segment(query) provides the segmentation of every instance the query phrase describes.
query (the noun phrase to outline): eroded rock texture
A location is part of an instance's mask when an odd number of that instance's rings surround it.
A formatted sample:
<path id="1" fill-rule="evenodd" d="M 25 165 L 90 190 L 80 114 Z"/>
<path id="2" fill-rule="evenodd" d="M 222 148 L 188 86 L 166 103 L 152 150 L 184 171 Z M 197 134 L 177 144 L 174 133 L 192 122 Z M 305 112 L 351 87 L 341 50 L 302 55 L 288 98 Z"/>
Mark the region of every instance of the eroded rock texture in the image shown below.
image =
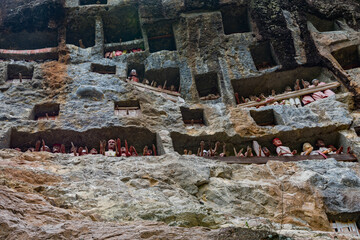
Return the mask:
<path id="1" fill-rule="evenodd" d="M 328 220 L 325 212 L 326 207 L 337 207 L 348 208 L 357 200 L 358 190 L 354 184 L 360 182 L 359 169 L 357 163 L 337 163 L 333 160 L 317 162 L 307 161 L 300 164 L 272 162 L 262 166 L 228 165 L 190 156 L 166 155 L 161 157 L 133 158 L 113 158 L 97 156 L 74 157 L 69 155 L 42 153 L 22 153 L 7 150 L 1 152 L 1 232 L 1 237 L 11 239 L 16 238 L 31 239 L 44 238 L 127 239 L 272 239 L 269 235 L 277 239 L 275 231 L 282 228 L 281 234 L 294 239 L 332 239 L 333 234 L 322 232 L 308 232 L 303 229 L 329 230 Z M 333 195 L 339 188 L 348 188 L 340 197 L 352 200 L 343 202 L 340 207 L 334 203 L 327 203 L 328 199 L 341 198 Z M 336 164 L 336 169 L 345 172 L 340 176 L 333 170 Z M 322 167 L 320 176 L 317 167 L 320 163 Z M 180 226 L 189 228 L 170 227 Z"/>
<path id="2" fill-rule="evenodd" d="M 360 1 L 291 0 L 216 0 L 208 1 L 186 0 L 50 0 L 43 1 L 2 0 L 0 10 L 0 146 L 5 149 L 0 151 L 0 238 L 5 239 L 336 239 L 351 239 L 355 237 L 333 232 L 332 221 L 360 223 L 360 170 L 357 162 L 338 162 L 330 156 L 325 160 L 310 159 L 300 162 L 270 161 L 266 164 L 233 165 L 196 156 L 200 141 L 205 141 L 207 148 L 219 141 L 226 144 L 226 156 L 234 155 L 233 149 L 247 148 L 255 140 L 276 155 L 272 140 L 278 136 L 286 146 L 301 152 L 303 143 L 309 142 L 314 146 L 317 139 L 324 139 L 327 145 L 351 147 L 356 157 L 360 154 L 360 116 L 358 112 L 360 92 Z M 299 107 L 284 105 L 270 105 L 262 107 L 244 107 L 242 100 L 263 93 L 267 98 L 274 89 L 277 95 L 282 94 L 287 86 L 294 87 L 296 78 L 311 81 L 315 77 L 328 84 L 339 83 L 333 90 L 336 95 Z M 141 156 L 112 158 L 99 155 L 73 156 L 70 152 L 72 145 L 99 149 L 99 141 L 117 138 L 135 147 Z M 136 69 L 140 82 L 146 81 L 169 88 L 172 84 L 179 94 L 142 87 L 126 81 L 132 69 Z M 67 154 L 30 153 L 37 140 L 44 140 L 47 145 L 64 144 Z M 158 156 L 143 157 L 142 148 L 156 146 Z M 195 155 L 183 155 L 185 149 Z"/>

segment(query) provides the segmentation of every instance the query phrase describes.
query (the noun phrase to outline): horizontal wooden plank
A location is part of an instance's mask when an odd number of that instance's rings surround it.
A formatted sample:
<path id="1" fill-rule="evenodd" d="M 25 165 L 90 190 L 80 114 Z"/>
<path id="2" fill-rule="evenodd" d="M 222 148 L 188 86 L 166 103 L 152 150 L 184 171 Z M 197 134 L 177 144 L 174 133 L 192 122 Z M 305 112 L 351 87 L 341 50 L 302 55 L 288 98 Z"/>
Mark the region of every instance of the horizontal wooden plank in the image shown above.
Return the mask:
<path id="1" fill-rule="evenodd" d="M 115 110 L 140 110 L 140 108 L 138 107 L 115 107 Z"/>
<path id="2" fill-rule="evenodd" d="M 173 38 L 173 35 L 171 34 L 166 34 L 168 35 L 164 35 L 152 37 L 148 38 L 148 40 L 154 40 L 166 38 Z"/>
<path id="3" fill-rule="evenodd" d="M 335 82 L 331 83 L 327 83 L 327 84 L 312 88 L 302 89 L 297 91 L 293 91 L 288 93 L 280 94 L 273 97 L 273 101 L 269 102 L 270 105 L 270 103 L 287 99 L 292 98 L 294 98 L 314 93 L 320 91 L 324 91 L 328 89 L 331 89 L 336 88 L 340 86 L 340 82 Z M 268 104 L 266 101 L 257 102 L 253 101 L 245 103 L 239 104 L 237 106 L 242 108 L 245 107 L 254 107 Z"/>
<path id="4" fill-rule="evenodd" d="M 163 89 L 161 89 L 144 84 L 132 81 L 127 80 L 125 80 L 129 83 L 141 88 L 148 89 L 152 91 L 161 93 L 165 93 L 169 95 L 176 96 L 181 96 L 181 94 L 177 92 L 167 90 Z"/>
<path id="5" fill-rule="evenodd" d="M 320 155 L 316 155 L 306 156 L 297 155 L 295 156 L 281 156 L 259 157 L 237 157 L 233 156 L 229 157 L 218 157 L 220 156 L 212 157 L 205 157 L 208 159 L 215 160 L 228 163 L 229 164 L 265 164 L 269 161 L 293 162 L 294 162 L 306 160 L 324 160 L 324 157 Z M 356 157 L 352 154 L 332 154 L 327 156 L 329 158 L 333 158 L 338 161 L 345 162 L 356 162 L 358 161 Z"/>

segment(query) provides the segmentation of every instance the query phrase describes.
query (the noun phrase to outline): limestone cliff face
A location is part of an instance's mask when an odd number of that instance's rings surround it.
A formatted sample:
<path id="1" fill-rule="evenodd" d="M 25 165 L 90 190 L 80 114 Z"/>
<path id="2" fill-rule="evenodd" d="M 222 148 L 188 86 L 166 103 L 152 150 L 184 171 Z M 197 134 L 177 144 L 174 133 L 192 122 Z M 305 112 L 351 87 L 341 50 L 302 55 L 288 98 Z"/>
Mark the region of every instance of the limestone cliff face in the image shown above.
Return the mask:
<path id="1" fill-rule="evenodd" d="M 185 149 L 197 153 L 200 141 L 213 146 L 217 142 L 226 143 L 226 155 L 233 155 L 233 149 L 247 148 L 255 140 L 276 154 L 271 140 L 278 136 L 286 146 L 301 152 L 303 143 L 308 142 L 315 146 L 316 139 L 324 139 L 327 145 L 350 147 L 358 157 L 360 153 L 359 123 L 360 43 L 360 2 L 353 0 L 330 2 L 323 0 L 216 0 L 208 1 L 186 0 L 50 0 L 43 1 L 3 0 L 0 9 L 0 133 L 0 200 L 0 239 L 335 239 L 353 239 L 348 235 L 332 232 L 332 220 L 360 222 L 360 168 L 357 162 L 337 162 L 334 158 L 287 163 L 274 161 L 261 165 L 228 164 L 191 155 L 183 155 Z M 283 93 L 287 86 L 293 87 L 297 78 L 309 81 L 315 78 L 327 83 L 340 83 L 335 95 L 301 107 L 285 105 L 270 105 L 258 108 L 243 107 L 236 98 L 266 95 Z M 68 153 L 73 143 L 77 147 L 99 148 L 99 141 L 117 138 L 132 144 L 142 156 L 144 146 L 155 146 L 159 156 L 121 158 L 112 158 L 99 155 L 74 156 L 70 154 L 33 153 L 27 150 L 43 139 L 47 145 L 64 144 Z M 147 80 L 168 88 L 173 85 L 179 93 L 166 94 L 126 82 L 132 68 L 136 70 L 141 82 Z"/>
<path id="2" fill-rule="evenodd" d="M 340 208 L 358 212 L 359 185 L 360 180 L 358 163 L 338 163 L 334 160 L 314 161 L 307 161 L 296 164 L 292 163 L 269 162 L 265 165 L 228 165 L 194 157 L 169 154 L 160 157 L 130 158 L 112 158 L 100 156 L 75 157 L 67 155 L 44 153 L 20 153 L 13 150 L 0 151 L 1 190 L 1 237 L 10 239 L 16 237 L 27 239 L 60 237 L 83 238 L 146 239 L 168 238 L 175 239 L 183 237 L 187 239 L 264 239 L 260 236 L 272 239 L 269 235 L 277 236 L 274 232 L 281 229 L 282 234 L 293 239 L 332 239 L 335 233 L 316 232 L 330 230 L 328 219 L 325 213 L 327 209 L 336 212 Z M 233 231 L 239 234 L 229 235 Z M 311 228 L 314 232 L 306 231 Z M 209 230 L 219 228 L 223 230 Z M 188 227 L 179 228 L 173 226 Z"/>

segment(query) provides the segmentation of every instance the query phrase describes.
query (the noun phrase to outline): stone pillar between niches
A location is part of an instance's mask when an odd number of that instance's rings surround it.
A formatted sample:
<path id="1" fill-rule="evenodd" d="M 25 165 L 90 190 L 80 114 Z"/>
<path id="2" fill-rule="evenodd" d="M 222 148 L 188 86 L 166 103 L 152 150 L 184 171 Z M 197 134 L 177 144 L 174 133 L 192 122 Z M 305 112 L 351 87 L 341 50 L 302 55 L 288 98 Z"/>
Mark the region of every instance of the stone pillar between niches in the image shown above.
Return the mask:
<path id="1" fill-rule="evenodd" d="M 102 56 L 103 56 L 104 52 L 104 37 L 103 22 L 101 16 L 97 15 L 99 16 L 96 16 L 95 25 L 95 45 L 92 49 L 92 53 L 93 55 L 96 54 Z"/>
<path id="2" fill-rule="evenodd" d="M 5 83 L 7 79 L 7 64 L 5 62 L 1 62 L 3 63 L 0 63 L 0 85 Z"/>
<path id="3" fill-rule="evenodd" d="M 59 27 L 58 32 L 58 56 L 59 62 L 66 63 L 68 62 L 69 58 L 67 55 L 68 51 L 66 45 L 66 29 L 65 24 L 63 24 Z"/>
<path id="4" fill-rule="evenodd" d="M 161 155 L 166 154 L 172 152 L 174 152 L 174 149 L 171 136 L 170 137 L 170 132 L 165 130 L 161 130 L 163 131 L 158 132 L 156 138 L 157 151 L 158 155 Z"/>
<path id="5" fill-rule="evenodd" d="M 138 10 L 139 16 L 140 25 L 143 38 L 144 44 L 144 50 L 149 52 L 149 46 L 147 33 L 144 28 L 143 17 L 142 19 L 140 10 Z"/>
<path id="6" fill-rule="evenodd" d="M 357 141 L 355 140 L 354 142 L 354 132 L 351 130 L 342 130 L 344 131 L 339 131 L 338 147 L 343 146 L 344 150 L 342 150 L 346 153 L 347 151 L 347 149 L 349 146 L 356 156 L 360 156 L 360 143 Z M 360 161 L 359 159 L 358 157 L 358 161 Z"/>
<path id="7" fill-rule="evenodd" d="M 11 129 L 6 130 L 0 131 L 0 149 L 7 148 L 11 147 L 10 146 L 11 136 Z"/>

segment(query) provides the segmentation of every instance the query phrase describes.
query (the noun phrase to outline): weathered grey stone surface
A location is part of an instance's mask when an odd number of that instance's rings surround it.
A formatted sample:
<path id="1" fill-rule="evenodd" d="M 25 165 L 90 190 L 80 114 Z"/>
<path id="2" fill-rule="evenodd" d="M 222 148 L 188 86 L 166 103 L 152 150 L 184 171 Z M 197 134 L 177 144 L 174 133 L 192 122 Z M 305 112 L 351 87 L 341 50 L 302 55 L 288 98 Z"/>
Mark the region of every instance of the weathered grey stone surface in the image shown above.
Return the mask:
<path id="1" fill-rule="evenodd" d="M 330 219 L 360 221 L 360 171 L 358 163 L 340 163 L 333 159 L 287 163 L 271 161 L 264 165 L 230 165 L 198 157 L 182 155 L 185 148 L 196 154 L 201 140 L 214 145 L 216 141 L 225 142 L 227 155 L 233 155 L 233 148 L 244 149 L 255 140 L 275 154 L 275 149 L 271 142 L 274 137 L 280 137 L 286 146 L 301 152 L 303 143 L 309 142 L 315 146 L 315 141 L 320 138 L 337 147 L 350 147 L 358 157 L 360 153 L 360 138 L 357 134 L 360 121 L 358 110 L 360 101 L 359 68 L 344 70 L 331 53 L 350 46 L 360 45 L 360 3 L 354 0 L 330 2 L 323 0 L 241 0 L 192 1 L 186 0 L 108 0 L 106 4 L 79 5 L 77 0 L 48 0 L 44 1 L 16 0 L 4 0 L 0 8 L 0 44 L 9 33 L 29 31 L 44 32 L 57 29 L 59 61 L 16 61 L 5 59 L 0 61 L 0 148 L 20 148 L 24 151 L 43 138 L 47 144 L 64 143 L 69 153 L 72 141 L 78 147 L 99 147 L 99 141 L 114 138 L 126 139 L 142 155 L 142 147 L 154 144 L 160 156 L 120 158 L 111 158 L 98 155 L 75 157 L 69 154 L 58 154 L 21 152 L 0 149 L 0 238 L 11 239 L 295 239 L 351 239 L 351 237 L 331 232 Z M 270 94 L 272 83 L 279 83 L 278 95 L 288 85 L 292 87 L 296 78 L 318 78 L 325 82 L 340 82 L 336 95 L 301 107 L 273 105 L 257 108 L 242 108 L 236 105 L 235 93 L 251 85 L 249 81 L 262 82 L 255 87 L 257 96 L 261 93 Z M 131 68 L 136 68 L 141 78 L 169 69 L 179 69 L 180 97 L 170 99 L 163 94 L 139 88 L 125 81 Z M 199 74 L 215 73 L 220 98 L 215 100 L 200 100 L 196 79 Z M 224 17 L 245 6 L 250 32 L 227 34 L 223 25 Z M 165 23 L 171 26 L 176 49 L 151 52 L 150 42 L 159 35 L 168 35 Z M 34 116 L 37 105 L 60 103 L 58 120 L 35 121 Z M 8 81 L 8 64 L 15 64 L 34 69 L 32 78 L 21 83 Z M 137 117 L 114 115 L 115 105 L 122 101 L 138 101 L 141 112 Z M 181 108 L 203 109 L 206 126 L 184 124 Z M 113 34 L 139 27 L 140 35 L 128 41 L 110 42 L 105 28 L 111 26 Z M 111 13 L 119 17 L 122 9 L 130 6 L 135 7 L 127 27 L 119 30 L 121 24 L 108 20 Z M 310 20 L 309 15 L 338 24 L 334 31 L 320 32 Z M 271 111 L 276 121 L 264 127 L 256 123 L 253 112 Z M 104 53 L 117 48 L 131 49 L 141 48 L 145 51 L 124 54 L 113 59 L 104 58 Z M 102 74 L 92 71 L 92 64 L 115 67 L 116 74 Z M 272 55 L 274 65 L 262 70 L 256 63 L 256 58 L 263 59 Z M 252 49 L 265 43 L 269 44 L 269 49 L 254 57 Z M 25 44 L 20 37 L 14 40 L 14 50 L 25 50 L 17 45 Z M 158 32 L 151 36 L 148 27 L 159 23 Z M 85 43 L 86 48 L 80 47 L 80 39 Z"/>
<path id="2" fill-rule="evenodd" d="M 44 236 L 48 236 L 56 223 L 66 226 L 74 224 L 76 218 L 79 226 L 83 225 L 97 229 L 99 225 L 112 228 L 118 221 L 123 226 L 131 226 L 131 222 L 145 227 L 148 223 L 143 220 L 164 222 L 171 226 L 195 227 L 202 226 L 213 228 L 222 227 L 249 227 L 254 230 L 259 229 L 274 231 L 282 229 L 282 235 L 298 239 L 305 235 L 311 237 L 304 229 L 324 230 L 328 229 L 328 221 L 324 211 L 327 207 L 334 215 L 347 209 L 353 212 L 359 210 L 357 189 L 360 182 L 359 165 L 354 163 L 339 163 L 331 159 L 320 161 L 306 161 L 299 163 L 288 163 L 270 162 L 266 165 L 229 165 L 192 156 L 183 156 L 168 154 L 160 157 L 112 158 L 101 156 L 74 157 L 69 155 L 42 153 L 21 153 L 14 151 L 2 150 L 0 154 L 0 168 L 2 184 L 2 194 L 8 198 L 19 198 L 9 208 L 16 208 L 30 218 L 20 218 L 11 214 L 8 206 L 2 210 L 2 224 L 6 224 L 8 230 L 13 228 L 13 233 L 4 230 L 0 231 L 5 236 L 23 233 L 30 234 L 37 232 L 32 226 L 46 219 L 50 222 L 42 227 Z M 10 219 L 17 219 L 28 227 L 21 229 L 17 225 L 9 226 Z M 33 214 L 40 216 L 45 215 L 37 220 L 28 221 Z M 14 185 L 22 189 L 18 194 L 13 189 Z M 80 227 L 74 234 L 84 234 Z M 282 223 L 269 225 L 269 220 Z M 33 199 L 22 203 L 23 199 Z M 2 199 L 0 205 L 7 204 Z M 340 195 L 338 189 L 344 189 Z M 54 231 L 62 235 L 63 231 Z M 310 239 L 317 239 L 314 234 Z M 349 199 L 341 202 L 341 198 Z M 198 228 L 194 231 L 204 231 Z"/>

